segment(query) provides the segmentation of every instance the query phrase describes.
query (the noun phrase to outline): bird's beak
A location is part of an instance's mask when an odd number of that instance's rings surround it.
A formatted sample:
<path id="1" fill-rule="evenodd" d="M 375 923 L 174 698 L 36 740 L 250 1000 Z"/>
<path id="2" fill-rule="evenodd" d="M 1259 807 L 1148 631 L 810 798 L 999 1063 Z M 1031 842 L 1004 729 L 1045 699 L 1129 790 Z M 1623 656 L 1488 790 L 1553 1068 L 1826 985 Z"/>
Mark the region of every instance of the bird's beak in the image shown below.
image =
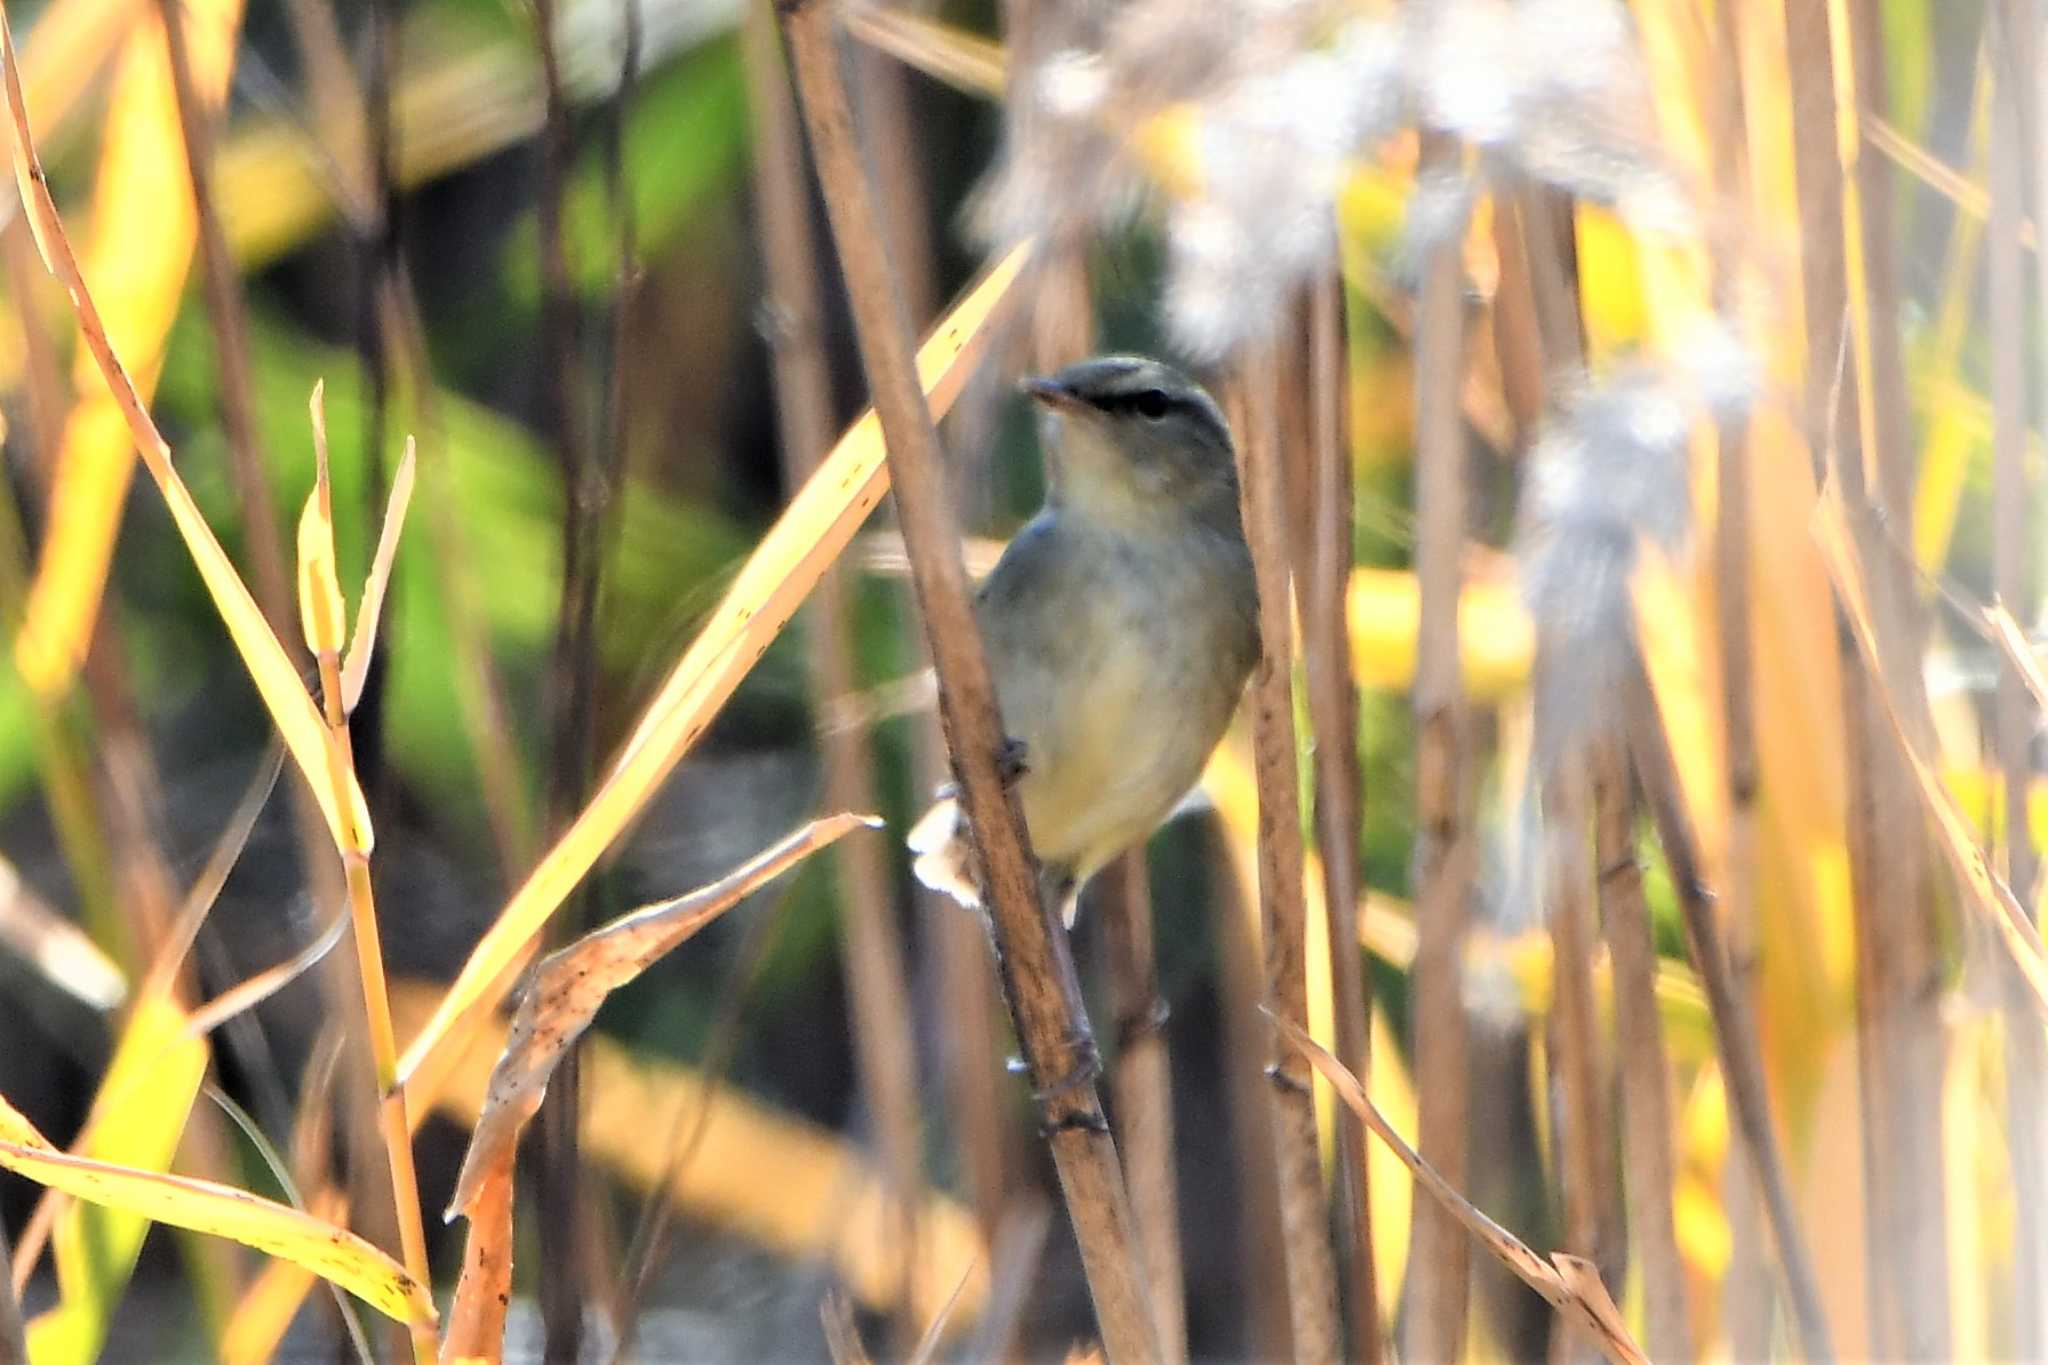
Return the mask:
<path id="1" fill-rule="evenodd" d="M 1047 377 L 1030 377 L 1021 382 L 1020 389 L 1035 401 L 1057 412 L 1076 412 L 1087 405 L 1072 389 L 1055 379 Z"/>

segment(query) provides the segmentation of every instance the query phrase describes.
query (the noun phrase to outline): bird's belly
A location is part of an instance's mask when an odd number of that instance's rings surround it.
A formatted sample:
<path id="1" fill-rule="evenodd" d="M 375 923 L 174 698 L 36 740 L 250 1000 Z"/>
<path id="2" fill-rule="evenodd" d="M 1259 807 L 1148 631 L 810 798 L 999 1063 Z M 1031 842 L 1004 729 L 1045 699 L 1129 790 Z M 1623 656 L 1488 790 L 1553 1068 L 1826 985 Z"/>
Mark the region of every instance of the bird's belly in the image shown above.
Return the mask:
<path id="1" fill-rule="evenodd" d="M 1126 639 L 1119 646 L 1099 652 L 1070 688 L 1055 723 L 1025 755 L 1028 771 L 1019 788 L 1037 853 L 1045 862 L 1066 864 L 1085 877 L 1109 857 L 1146 837 L 1198 778 L 1233 709 L 1237 696 L 1215 679 L 1228 665 L 1207 655 L 1206 642 Z"/>

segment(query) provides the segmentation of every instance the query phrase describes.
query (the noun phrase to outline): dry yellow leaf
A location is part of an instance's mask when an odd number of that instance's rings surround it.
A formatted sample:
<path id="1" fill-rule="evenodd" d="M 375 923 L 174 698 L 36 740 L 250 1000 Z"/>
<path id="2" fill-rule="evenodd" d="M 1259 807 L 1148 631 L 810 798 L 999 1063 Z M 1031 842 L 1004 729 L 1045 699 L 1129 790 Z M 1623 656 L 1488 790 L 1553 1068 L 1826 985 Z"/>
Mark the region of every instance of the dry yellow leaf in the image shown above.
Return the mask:
<path id="1" fill-rule="evenodd" d="M 81 1156 L 150 1172 L 169 1168 L 209 1062 L 204 1042 L 185 1036 L 186 1014 L 161 990 L 144 986 L 137 994 L 96 1095 L 84 1132 L 74 1144 Z M 148 1227 L 145 1220 L 126 1211 L 71 1202 L 57 1207 L 49 1235 L 60 1300 L 28 1326 L 33 1355 L 39 1365 L 90 1361 L 98 1357 L 110 1319 L 131 1272 Z"/>
<path id="2" fill-rule="evenodd" d="M 304 772 L 339 848 L 367 847 L 369 824 L 367 808 L 353 772 L 334 775 L 327 731 L 282 646 L 212 532 L 170 459 L 170 451 L 114 348 L 65 235 L 31 141 L 18 64 L 4 10 L 0 8 L 0 75 L 4 75 L 17 188 L 44 262 L 70 293 L 82 336 L 140 456 L 158 484 L 182 538 L 290 753 Z M 60 668 L 75 667 L 75 657 L 60 650 L 42 660 L 71 659 Z M 345 813 L 336 801 L 336 791 L 346 792 L 349 808 Z M 60 635 L 79 629 L 77 620 L 56 629 Z M 20 648 L 30 648 L 26 625 Z"/>
<path id="3" fill-rule="evenodd" d="M 196 224 L 161 9 L 154 4 L 139 7 L 118 59 L 103 134 L 82 268 L 104 305 L 103 323 L 114 347 L 128 359 L 142 394 L 152 392 L 166 337 L 180 303 L 196 239 Z M 121 409 L 94 375 L 91 358 L 78 356 L 78 400 L 61 435 L 52 481 L 49 522 L 16 645 L 16 663 L 27 685 L 46 697 L 69 687 L 91 637 L 133 468 L 133 453 L 122 431 Z M 211 110 L 225 98 L 242 8 L 241 0 L 193 0 L 181 6 L 195 94 Z"/>
<path id="4" fill-rule="evenodd" d="M 324 408 L 324 381 L 315 381 L 309 404 L 316 459 L 316 478 L 300 515 L 297 543 L 297 581 L 301 624 L 307 648 L 317 658 L 330 653 L 338 655 L 345 641 L 345 607 L 339 586 L 332 518 L 332 502 Z"/>

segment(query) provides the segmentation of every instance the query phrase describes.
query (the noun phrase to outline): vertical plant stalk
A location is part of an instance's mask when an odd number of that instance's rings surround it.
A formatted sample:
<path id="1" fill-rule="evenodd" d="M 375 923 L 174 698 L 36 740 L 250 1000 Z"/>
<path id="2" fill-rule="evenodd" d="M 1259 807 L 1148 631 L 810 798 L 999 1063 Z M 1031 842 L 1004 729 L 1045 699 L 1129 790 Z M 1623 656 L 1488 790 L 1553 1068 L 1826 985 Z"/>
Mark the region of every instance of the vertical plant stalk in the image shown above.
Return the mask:
<path id="1" fill-rule="evenodd" d="M 26 1343 L 25 1324 L 11 1274 L 4 1273 L 12 1257 L 4 1222 L 0 1222 L 0 1365 L 28 1365 L 29 1358 Z"/>
<path id="2" fill-rule="evenodd" d="M 2029 436 L 2026 292 L 2020 235 L 2025 183 L 2026 37 L 2039 41 L 2029 6 L 1992 0 L 1987 48 L 1993 75 L 1988 284 L 1993 432 L 1992 560 L 1994 594 L 2020 620 L 2030 619 L 2027 447 Z M 2018 1358 L 2039 1359 L 2048 1348 L 2048 1216 L 2048 1131 L 2044 1131 L 2043 1103 L 2048 1103 L 2048 1040 L 2027 1006 L 2016 973 L 2011 973 L 2011 1001 L 2006 1018 L 2007 1143 L 2014 1197 L 2013 1346 Z M 2032 746 L 2039 719 L 2016 667 L 2009 659 L 2001 660 L 1994 702 L 1996 754 L 2004 776 L 2005 876 L 2019 904 L 2035 915 L 2038 860 L 2031 838 L 2028 803 L 2034 775 Z"/>
<path id="3" fill-rule="evenodd" d="M 1422 1156 L 1457 1189 L 1467 1186 L 1467 1034 L 1460 963 L 1473 855 L 1465 808 L 1468 726 L 1462 689 L 1457 615 L 1465 525 L 1464 438 L 1459 405 L 1464 361 L 1461 231 L 1448 231 L 1429 251 L 1415 323 L 1417 572 L 1420 602 L 1413 704 L 1417 731 L 1415 888 L 1418 943 L 1411 975 L 1416 1076 L 1429 1078 L 1418 1092 L 1418 1147 Z M 1401 1356 L 1414 1361 L 1454 1361 L 1462 1356 L 1469 1291 L 1469 1243 L 1454 1217 L 1431 1201 L 1417 1201 L 1412 1223 Z M 1435 139 L 1425 161 L 1440 168 L 1456 166 L 1456 147 Z"/>
<path id="4" fill-rule="evenodd" d="M 1873 681 L 1846 632 L 1839 632 L 1849 800 L 1848 839 L 1857 928 L 1857 1032 L 1864 1166 L 1870 1350 L 1883 1358 L 1930 1358 L 1950 1350 L 1940 1100 L 1945 1052 L 1939 1007 L 1940 949 L 1928 852 L 1910 775 L 1894 747 Z M 1896 348 L 1882 339 L 1898 309 L 1883 248 L 1873 256 L 1870 211 L 1882 213 L 1890 191 L 1863 162 L 1856 116 L 1877 88 L 1855 55 L 1846 10 L 1837 0 L 1794 0 L 1786 6 L 1786 39 L 1793 89 L 1794 161 L 1802 220 L 1801 264 L 1806 316 L 1807 434 L 1852 506 L 1884 504 L 1903 454 L 1885 454 L 1908 434 L 1892 400 L 1904 389 Z M 1909 725 L 1924 725 L 1909 618 L 1914 589 L 1896 555 L 1873 555 L 1872 605 L 1886 676 L 1900 681 Z M 1889 509 L 1908 518 L 1910 502 Z"/>
<path id="5" fill-rule="evenodd" d="M 821 336 L 823 304 L 802 156 L 769 4 L 765 0 L 749 6 L 744 37 L 744 55 L 756 147 L 754 179 L 767 284 L 778 431 L 789 485 L 797 488 L 814 473 L 834 438 L 830 376 Z M 841 841 L 833 854 L 843 908 L 841 924 L 855 1052 L 862 1086 L 878 1128 L 883 1170 L 893 1199 L 902 1295 L 896 1305 L 896 1343 L 914 1344 L 923 1325 L 916 1321 L 917 1212 L 922 1192 L 922 1153 L 912 1004 L 883 843 L 869 839 Z M 860 728 L 833 723 L 858 690 L 857 645 L 847 572 L 835 567 L 822 576 L 815 590 L 807 641 L 817 700 L 827 808 L 870 811 L 878 807 L 871 758 Z"/>
<path id="6" fill-rule="evenodd" d="M 1675 1361 L 1693 1358 L 1697 1351 L 1688 1325 L 1684 1266 L 1677 1248 L 1672 1198 L 1676 1176 L 1668 1062 L 1655 986 L 1657 960 L 1636 846 L 1635 811 L 1626 759 L 1616 741 L 1597 742 L 1591 757 L 1597 879 L 1604 928 L 1612 962 L 1618 1062 L 1621 1074 L 1623 1171 L 1630 1248 L 1642 1271 L 1645 1346 L 1653 1359 Z"/>
<path id="7" fill-rule="evenodd" d="M 1874 727 L 1880 820 L 1888 871 L 1903 893 L 1886 901 L 1897 920 L 1886 929 L 1883 1040 L 1897 1092 L 1887 1097 L 1895 1225 L 1886 1233 L 1895 1245 L 1896 1279 L 1885 1291 L 1897 1300 L 1900 1350 L 1910 1358 L 1936 1358 L 1953 1351 L 1943 1106 L 1950 1035 L 1939 998 L 1946 957 L 1935 860 L 1905 759 Z M 1865 372 L 1865 459 L 1873 505 L 1905 544 L 1912 544 L 1915 481 L 1908 377 L 1902 342 L 1894 174 L 1890 161 L 1862 149 L 1860 126 L 1850 126 L 1839 157 L 1854 191 L 1849 286 L 1861 294 L 1859 362 Z M 1932 721 L 1921 677 L 1928 616 L 1910 564 L 1900 555 L 1871 555 L 1873 597 L 1888 650 L 1884 682 L 1922 738 L 1932 738 Z M 1883 117 L 1887 113 L 1883 19 L 1876 6 L 1834 2 L 1837 105 Z M 2024 300 L 2024 278 L 2015 268 L 2010 297 Z M 1882 702 L 1872 696 L 1872 726 L 1883 727 Z M 2036 1049 L 2033 1076 L 2048 1059 Z"/>
<path id="8" fill-rule="evenodd" d="M 541 288 L 540 345 L 542 426 L 555 450 L 563 487 L 562 553 L 563 577 L 548 682 L 548 828 L 562 829 L 581 807 L 589 791 L 595 751 L 596 630 L 608 481 L 593 459 L 579 410 L 581 320 L 565 246 L 564 207 L 574 147 L 556 43 L 556 0 L 535 0 L 535 23 L 544 95 L 540 190 L 537 209 Z M 587 1258 L 595 1249 L 589 1237 L 580 1146 L 580 1047 L 571 1047 L 555 1073 L 539 1117 L 537 1194 L 541 1259 L 551 1268 L 538 1284 L 546 1353 L 549 1359 L 574 1359 L 580 1354 L 584 1304 L 591 1299 Z M 592 894 L 587 882 L 572 893 L 550 929 L 558 942 L 573 936 L 588 918 Z"/>
<path id="9" fill-rule="evenodd" d="M 1587 860 L 1593 794 L 1586 770 L 1590 748 L 1569 748 L 1542 778 L 1542 847 L 1538 858 L 1553 948 L 1553 1000 L 1547 1046 L 1552 1113 L 1564 1207 L 1566 1249 L 1593 1262 L 1617 1291 L 1620 1287 L 1626 1231 L 1616 1199 L 1621 1185 L 1613 1139 L 1612 1088 L 1598 1023 L 1592 971 L 1594 873 Z M 1495 233 L 1514 245 L 1521 265 L 1517 289 L 1504 274 L 1497 301 L 1523 296 L 1534 340 L 1517 349 L 1533 351 L 1540 371 L 1521 380 L 1542 401 L 1555 376 L 1580 370 L 1585 362 L 1571 200 L 1555 192 L 1530 188 L 1514 198 L 1515 215 Z M 1549 1358 L 1557 1363 L 1587 1358 L 1592 1346 L 1561 1317 L 1553 1319 Z M 1553 720 L 1539 710 L 1534 723 L 1543 736 Z M 1539 656 L 1539 671 L 1559 664 Z M 1539 739 L 1538 749 L 1550 753 L 1555 747 Z"/>
<path id="10" fill-rule="evenodd" d="M 937 673 L 941 715 L 987 884 L 1000 967 L 1078 1242 L 1105 1349 L 1113 1362 L 1158 1360 L 1160 1351 L 1138 1261 L 1125 1189 L 1094 1082 L 1099 1067 L 1064 935 L 1038 897 L 1034 867 L 1017 802 L 1000 777 L 998 758 L 1004 741 L 990 669 L 973 619 L 956 528 L 946 502 L 940 441 L 913 369 L 909 325 L 888 259 L 872 185 L 862 164 L 828 6 L 819 0 L 787 0 L 780 8 L 811 142 L 851 303 L 860 350 L 884 436 L 904 539 Z"/>
<path id="11" fill-rule="evenodd" d="M 212 189 L 213 130 L 192 86 L 181 7 L 176 0 L 160 0 L 195 212 L 207 311 L 214 337 L 220 409 L 251 567 L 253 595 L 281 639 L 290 639 L 293 622 L 291 576 L 279 531 L 276 506 L 266 473 L 267 463 L 259 432 L 250 375 L 247 319 L 239 279 L 219 218 Z"/>
<path id="12" fill-rule="evenodd" d="M 1258 875 L 1268 1008 L 1282 1019 L 1308 1029 L 1306 913 L 1297 749 L 1293 722 L 1291 600 L 1285 482 L 1279 436 L 1277 351 L 1268 340 L 1249 346 L 1240 363 L 1243 424 L 1237 445 L 1243 518 L 1257 579 L 1261 652 L 1248 692 L 1259 809 Z M 1295 1360 L 1332 1362 L 1344 1356 L 1334 1268 L 1319 1155 L 1311 1063 L 1275 1029 L 1267 1070 Z"/>
<path id="13" fill-rule="evenodd" d="M 339 839 L 375 1076 L 379 1097 L 379 1127 L 388 1159 L 403 1262 L 418 1284 L 431 1285 L 404 1090 L 396 1083 L 398 1058 L 370 872 L 367 832 L 344 814 L 345 837 Z M 323 620 L 325 612 L 316 604 L 309 612 L 308 633 L 320 641 L 316 652 L 337 811 L 350 812 L 354 772 L 352 740 L 340 672 L 340 622 Z M 314 431 L 321 476 L 317 488 L 322 520 L 332 526 L 331 493 L 327 478 L 324 421 L 315 392 Z M 434 1361 L 438 1349 L 431 1323 L 416 1319 L 409 1323 L 416 1361 Z M 301 592 L 303 601 L 316 602 L 318 592 Z"/>
<path id="14" fill-rule="evenodd" d="M 1679 904 L 1691 955 L 1706 994 L 1730 1110 L 1755 1172 L 1778 1253 L 1802 1353 L 1811 1362 L 1832 1362 L 1834 1355 L 1811 1257 L 1801 1232 L 1769 1112 L 1768 1095 L 1754 1024 L 1736 995 L 1700 853 L 1677 774 L 1676 765 L 1647 675 L 1638 664 L 1631 671 L 1624 703 L 1629 746 L 1664 853 Z"/>
<path id="15" fill-rule="evenodd" d="M 1351 671 L 1348 594 L 1353 557 L 1353 480 L 1346 418 L 1347 366 L 1342 277 L 1334 270 L 1310 287 L 1308 345 L 1311 464 L 1311 557 L 1305 580 L 1302 622 L 1305 682 L 1309 715 L 1315 735 L 1314 759 L 1316 834 L 1321 853 L 1334 1005 L 1336 1056 L 1364 1084 L 1370 1084 L 1370 987 L 1357 943 L 1355 910 L 1362 892 L 1359 850 L 1363 819 L 1364 777 L 1358 749 L 1358 697 Z M 1344 1106 L 1337 1106 L 1337 1195 L 1351 1358 L 1375 1365 L 1382 1353 L 1367 1157 L 1369 1137 L 1361 1119 Z"/>
<path id="16" fill-rule="evenodd" d="M 1158 988 L 1152 903 L 1143 848 L 1132 850 L 1113 863 L 1096 902 L 1108 959 L 1112 1019 L 1116 1037 L 1111 1088 L 1138 1244 L 1148 1283 L 1164 1360 L 1170 1365 L 1187 1359 L 1186 1316 L 1175 1170 L 1171 1070 L 1166 1034 L 1167 1008 Z"/>
<path id="17" fill-rule="evenodd" d="M 1725 902 L 1730 963 L 1738 1006 L 1754 1016 L 1756 967 L 1759 948 L 1760 784 L 1750 594 L 1752 460 L 1746 423 L 1723 420 L 1716 430 L 1716 491 L 1712 554 L 1728 806 Z M 1669 1232 L 1669 1188 L 1666 1180 L 1662 1224 L 1654 1206 L 1640 1205 L 1634 1167 L 1641 1144 L 1661 1139 L 1662 1148 L 1642 1158 L 1671 1170 L 1669 1120 L 1653 1132 L 1649 1127 L 1651 1106 L 1668 1107 L 1668 1095 L 1648 1096 L 1637 1088 L 1646 1062 L 1629 1051 L 1654 1045 L 1662 1068 L 1661 1020 L 1652 1039 L 1628 1017 L 1631 1006 L 1617 995 L 1621 1065 L 1631 1241 L 1644 1258 L 1649 1350 L 1660 1359 L 1679 1341 L 1690 1354 L 1692 1338 L 1668 1333 L 1687 1330 L 1682 1283 L 1666 1287 L 1648 1279 L 1664 1251 L 1643 1241 Z M 1722 1190 L 1735 1248 L 1721 1305 L 1732 1355 L 1737 1359 L 1762 1359 L 1770 1353 L 1773 1289 L 1761 1247 L 1764 1235 L 1756 1178 L 1739 1146 L 1724 1167 Z M 1715 31 L 1719 101 L 1710 111 L 1709 131 L 1723 180 L 1717 191 L 1732 202 L 1749 202 L 1746 128 L 1741 52 L 1743 18 L 1734 5 L 1717 9 Z M 1615 820 L 1616 850 L 1625 836 L 1630 860 L 1634 860 L 1633 801 L 1624 759 L 1612 775 L 1600 769 L 1595 781 L 1614 783 L 1614 792 L 1596 787 L 1596 821 Z M 1727 317 L 1739 314 L 1738 258 L 1732 247 L 1716 242 L 1710 246 L 1716 307 Z M 1603 846 L 1597 856 L 1604 879 L 1622 855 Z M 1602 885 L 1618 907 L 1625 888 Z M 1617 993 L 1621 987 L 1620 946 L 1615 946 Z M 1616 928 L 1609 921 L 1609 942 L 1615 944 Z"/>
<path id="18" fill-rule="evenodd" d="M 367 106 L 354 81 L 354 73 L 331 0 L 287 0 L 286 13 L 301 64 L 313 120 L 336 172 L 337 197 L 360 258 L 375 255 L 366 245 L 376 237 L 371 222 L 377 208 Z M 367 1235 L 389 1246 L 396 1243 L 399 1231 L 391 1213 L 400 1197 L 389 1186 L 389 1163 L 376 1107 L 365 1102 L 366 1086 L 375 1086 L 375 1063 L 353 1048 L 347 1059 L 351 1082 L 338 1090 L 351 1218 Z M 348 899 L 343 869 L 331 854 L 332 837 L 303 784 L 289 784 L 294 824 L 316 905 L 340 908 Z M 362 1014 L 361 982 L 344 955 L 334 953 L 321 966 L 318 981 L 329 1012 L 345 1021 L 352 1037 L 367 1038 L 371 1026 Z M 459 644 L 477 615 L 449 612 L 452 636 Z M 485 783 L 485 801 L 494 812 L 509 784 Z M 361 342 L 366 358 L 377 354 L 368 340 Z M 279 631 L 281 641 L 297 638 L 294 631 Z"/>
<path id="19" fill-rule="evenodd" d="M 1217 987 L 1222 1017 L 1222 1059 L 1235 1182 L 1239 1193 L 1234 1228 L 1236 1245 L 1233 1260 L 1242 1287 L 1244 1355 L 1251 1358 L 1277 1360 L 1292 1357 L 1285 1259 L 1268 1088 L 1261 1071 L 1272 1028 L 1261 1015 L 1263 966 L 1250 901 L 1256 892 L 1228 849 L 1217 847 L 1213 860 L 1212 932 L 1219 961 Z M 1235 388 L 1222 395 L 1233 430 L 1244 429 Z"/>
<path id="20" fill-rule="evenodd" d="M 358 225 L 357 331 L 368 374 L 365 451 L 371 476 L 367 483 L 373 507 L 384 485 L 384 447 L 388 438 L 392 392 L 390 343 L 380 320 L 382 300 L 396 275 L 400 242 L 395 185 L 395 141 L 392 114 L 392 75 L 398 63 L 397 0 L 368 0 L 363 88 L 364 144 L 368 196 L 365 215 Z"/>
<path id="21" fill-rule="evenodd" d="M 1620 1268 L 1612 1192 L 1616 1187 L 1609 1091 L 1603 1072 L 1592 975 L 1592 869 L 1588 866 L 1587 835 L 1592 800 L 1581 754 L 1570 755 L 1544 782 L 1543 836 L 1547 916 L 1552 942 L 1553 1005 L 1547 1050 L 1552 1093 L 1563 1101 L 1553 1112 L 1552 1132 L 1560 1155 L 1566 1250 L 1594 1262 L 1609 1274 Z M 1588 1344 L 1561 1319 L 1554 1319 L 1550 1359 L 1560 1361 L 1586 1358 Z"/>

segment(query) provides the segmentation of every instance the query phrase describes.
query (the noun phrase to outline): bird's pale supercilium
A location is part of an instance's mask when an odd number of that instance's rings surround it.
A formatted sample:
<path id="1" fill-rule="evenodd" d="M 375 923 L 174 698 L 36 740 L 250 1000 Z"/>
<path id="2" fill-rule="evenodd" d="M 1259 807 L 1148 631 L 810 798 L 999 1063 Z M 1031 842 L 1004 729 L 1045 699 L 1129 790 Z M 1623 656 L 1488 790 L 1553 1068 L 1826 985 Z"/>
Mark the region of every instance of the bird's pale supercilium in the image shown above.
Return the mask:
<path id="1" fill-rule="evenodd" d="M 1193 380 L 1153 358 L 1110 356 L 1085 361 L 1022 386 L 1041 408 L 1048 492 L 1042 510 L 1012 539 L 975 604 L 1018 774 L 1015 780 L 1047 895 L 1071 925 L 1081 886 L 1114 856 L 1146 839 L 1192 787 L 1233 714 L 1258 654 L 1255 581 L 1242 527 L 1232 437 L 1216 402 Z M 960 810 L 944 795 L 909 835 L 919 879 L 971 906 L 980 904 L 975 865 Z"/>

